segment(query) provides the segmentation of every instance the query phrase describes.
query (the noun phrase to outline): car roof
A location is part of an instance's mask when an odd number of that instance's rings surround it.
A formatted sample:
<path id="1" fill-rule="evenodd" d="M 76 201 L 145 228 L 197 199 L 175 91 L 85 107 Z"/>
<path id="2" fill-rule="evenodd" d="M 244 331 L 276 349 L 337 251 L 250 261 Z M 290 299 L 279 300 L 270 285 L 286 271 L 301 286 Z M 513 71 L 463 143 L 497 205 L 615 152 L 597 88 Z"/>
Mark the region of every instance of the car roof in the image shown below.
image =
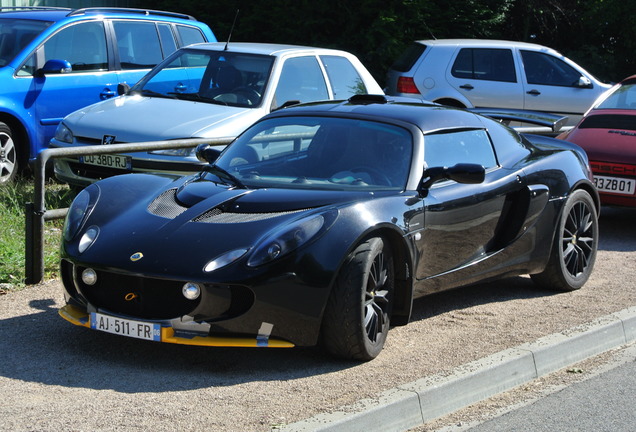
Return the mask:
<path id="1" fill-rule="evenodd" d="M 485 126 L 478 115 L 461 109 L 436 104 L 424 101 L 415 101 L 411 98 L 398 97 L 379 95 L 357 95 L 345 101 L 326 101 L 302 104 L 289 107 L 271 113 L 265 118 L 295 115 L 312 116 L 356 117 L 375 121 L 408 123 L 417 127 L 424 133 L 428 133 L 442 130 L 484 128 Z"/>
<path id="2" fill-rule="evenodd" d="M 203 43 L 192 46 L 190 48 L 213 50 L 224 50 L 227 44 L 227 50 L 231 52 L 249 53 L 276 56 L 281 56 L 293 53 L 333 54 L 346 55 L 352 55 L 344 51 L 324 48 L 281 44 L 260 43 L 242 42 L 215 42 L 213 43 Z"/>
<path id="3" fill-rule="evenodd" d="M 476 47 L 481 47 L 485 46 L 489 47 L 508 48 L 516 47 L 527 48 L 538 50 L 552 49 L 544 46 L 532 43 L 516 41 L 482 39 L 431 39 L 429 40 L 419 40 L 416 42 L 430 46 L 453 46 Z"/>
<path id="4" fill-rule="evenodd" d="M 125 8 L 115 7 L 93 7 L 76 9 L 56 7 L 2 7 L 0 10 L 0 18 L 11 19 L 26 19 L 57 22 L 69 18 L 73 18 L 78 19 L 82 17 L 89 17 L 93 18 L 97 15 L 105 15 L 111 18 L 132 18 L 145 19 L 168 18 L 178 20 L 178 19 L 196 21 L 194 17 L 185 14 L 146 9 Z"/>

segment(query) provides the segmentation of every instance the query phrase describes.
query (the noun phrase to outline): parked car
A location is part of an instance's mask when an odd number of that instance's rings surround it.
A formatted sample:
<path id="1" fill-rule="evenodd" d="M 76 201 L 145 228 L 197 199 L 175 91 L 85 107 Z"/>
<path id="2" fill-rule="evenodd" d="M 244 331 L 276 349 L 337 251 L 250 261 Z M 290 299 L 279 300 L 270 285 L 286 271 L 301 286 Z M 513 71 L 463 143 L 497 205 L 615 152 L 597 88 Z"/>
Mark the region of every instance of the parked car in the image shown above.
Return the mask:
<path id="1" fill-rule="evenodd" d="M 200 42 L 217 40 L 208 26 L 187 15 L 169 12 L 118 8 L 94 8 L 72 9 L 44 7 L 2 7 L 0 11 L 0 85 L 3 89 L 0 95 L 0 183 L 10 182 L 21 168 L 26 167 L 29 160 L 33 160 L 42 149 L 47 148 L 58 124 L 64 116 L 82 107 L 115 96 L 118 83 L 135 83 L 150 69 L 179 47 Z"/>
<path id="2" fill-rule="evenodd" d="M 83 189 L 71 205 L 63 232 L 61 270 L 67 304 L 59 313 L 73 324 L 130 337 L 189 345 L 286 347 L 322 344 L 335 356 L 369 361 L 380 353 L 391 325 L 404 325 L 409 321 L 413 297 L 500 277 L 528 274 L 541 286 L 566 291 L 581 288 L 592 271 L 598 243 L 598 196 L 592 182 L 585 153 L 576 145 L 543 136 L 522 136 L 495 120 L 462 110 L 431 104 L 406 102 L 381 95 L 360 95 L 343 102 L 318 102 L 274 111 L 250 127 L 219 155 L 204 143 L 196 151 L 201 158 L 214 161 L 197 174 L 176 179 L 161 175 L 133 174 L 109 177 Z"/>
<path id="3" fill-rule="evenodd" d="M 421 98 L 447 105 L 461 107 L 504 108 L 534 110 L 569 116 L 569 125 L 574 125 L 591 105 L 610 85 L 601 82 L 578 65 L 554 50 L 540 45 L 520 42 L 489 40 L 459 39 L 417 40 L 401 55 L 388 71 L 386 94 Z"/>
<path id="4" fill-rule="evenodd" d="M 381 93 L 382 89 L 356 57 L 344 51 L 308 47 L 252 43 L 214 43 L 189 47 L 178 51 L 154 69 L 121 97 L 93 105 L 67 116 L 60 125 L 52 142 L 51 147 L 72 147 L 80 145 L 139 142 L 191 138 L 210 138 L 235 137 L 264 115 L 287 104 L 328 99 L 346 99 L 352 95 L 366 93 Z M 128 172 L 161 172 L 181 175 L 200 171 L 202 165 L 192 149 L 163 150 L 93 157 L 58 159 L 54 167 L 57 178 L 72 185 L 84 186 L 100 178 Z"/>
<path id="5" fill-rule="evenodd" d="M 571 130 L 559 136 L 559 138 L 575 143 L 583 148 L 587 152 L 594 177 L 594 182 L 600 193 L 600 197 L 603 204 L 623 206 L 636 206 L 636 74 L 625 79 L 601 96 L 578 124 Z"/>

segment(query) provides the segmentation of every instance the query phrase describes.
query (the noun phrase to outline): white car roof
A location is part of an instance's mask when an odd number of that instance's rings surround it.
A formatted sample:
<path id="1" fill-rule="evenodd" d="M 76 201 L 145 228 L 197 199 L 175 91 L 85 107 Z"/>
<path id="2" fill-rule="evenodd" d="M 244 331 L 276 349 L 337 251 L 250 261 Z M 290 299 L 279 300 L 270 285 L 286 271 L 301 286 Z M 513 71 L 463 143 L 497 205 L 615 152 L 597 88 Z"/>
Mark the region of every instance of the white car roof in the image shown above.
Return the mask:
<path id="1" fill-rule="evenodd" d="M 346 56 L 353 56 L 349 52 L 324 48 L 279 44 L 256 43 L 244 42 L 231 42 L 228 44 L 228 51 L 233 52 L 237 52 L 258 54 L 274 56 L 281 56 L 296 53 L 329 54 L 336 54 Z M 188 48 L 219 51 L 225 49 L 226 42 L 217 42 L 215 43 L 204 43 L 192 45 Z"/>
<path id="2" fill-rule="evenodd" d="M 481 39 L 432 39 L 428 40 L 419 40 L 416 42 L 431 46 L 435 45 L 440 46 L 450 46 L 477 47 L 508 48 L 517 47 L 538 50 L 546 50 L 555 51 L 552 49 L 538 44 L 516 41 L 497 40 Z"/>

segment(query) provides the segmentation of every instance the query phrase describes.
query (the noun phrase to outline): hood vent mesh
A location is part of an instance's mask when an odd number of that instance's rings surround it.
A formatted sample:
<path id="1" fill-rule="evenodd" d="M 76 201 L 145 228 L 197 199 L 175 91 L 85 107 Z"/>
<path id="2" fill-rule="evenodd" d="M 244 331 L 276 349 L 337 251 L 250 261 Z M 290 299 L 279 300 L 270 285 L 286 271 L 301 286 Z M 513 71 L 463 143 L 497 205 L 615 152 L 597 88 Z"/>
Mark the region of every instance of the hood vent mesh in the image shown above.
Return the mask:
<path id="1" fill-rule="evenodd" d="M 215 208 L 199 216 L 192 221 L 196 222 L 211 223 L 227 224 L 240 223 L 260 221 L 281 216 L 300 212 L 305 210 L 298 210 L 283 212 L 261 213 L 245 213 L 223 212 L 220 210 Z"/>
<path id="2" fill-rule="evenodd" d="M 164 192 L 155 199 L 148 207 L 149 212 L 157 216 L 171 219 L 175 218 L 187 210 L 187 207 L 181 205 L 176 201 L 175 196 L 178 189 L 170 189 Z"/>

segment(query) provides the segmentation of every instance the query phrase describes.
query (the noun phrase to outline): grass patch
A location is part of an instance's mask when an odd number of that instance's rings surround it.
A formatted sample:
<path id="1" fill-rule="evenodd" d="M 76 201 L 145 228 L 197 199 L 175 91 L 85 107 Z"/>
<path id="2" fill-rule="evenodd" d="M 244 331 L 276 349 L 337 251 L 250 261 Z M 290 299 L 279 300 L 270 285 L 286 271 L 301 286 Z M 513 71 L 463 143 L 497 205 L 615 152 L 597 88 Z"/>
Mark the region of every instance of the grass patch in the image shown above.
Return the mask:
<path id="1" fill-rule="evenodd" d="M 4 289 L 16 289 L 24 286 L 25 274 L 25 203 L 34 201 L 34 187 L 32 178 L 19 178 L 13 184 L 0 185 L 0 283 Z M 59 249 L 63 220 L 45 221 L 44 230 L 44 279 L 58 278 L 59 274 Z M 65 185 L 50 181 L 46 185 L 45 203 L 47 209 L 63 208 L 69 206 L 75 194 Z"/>

